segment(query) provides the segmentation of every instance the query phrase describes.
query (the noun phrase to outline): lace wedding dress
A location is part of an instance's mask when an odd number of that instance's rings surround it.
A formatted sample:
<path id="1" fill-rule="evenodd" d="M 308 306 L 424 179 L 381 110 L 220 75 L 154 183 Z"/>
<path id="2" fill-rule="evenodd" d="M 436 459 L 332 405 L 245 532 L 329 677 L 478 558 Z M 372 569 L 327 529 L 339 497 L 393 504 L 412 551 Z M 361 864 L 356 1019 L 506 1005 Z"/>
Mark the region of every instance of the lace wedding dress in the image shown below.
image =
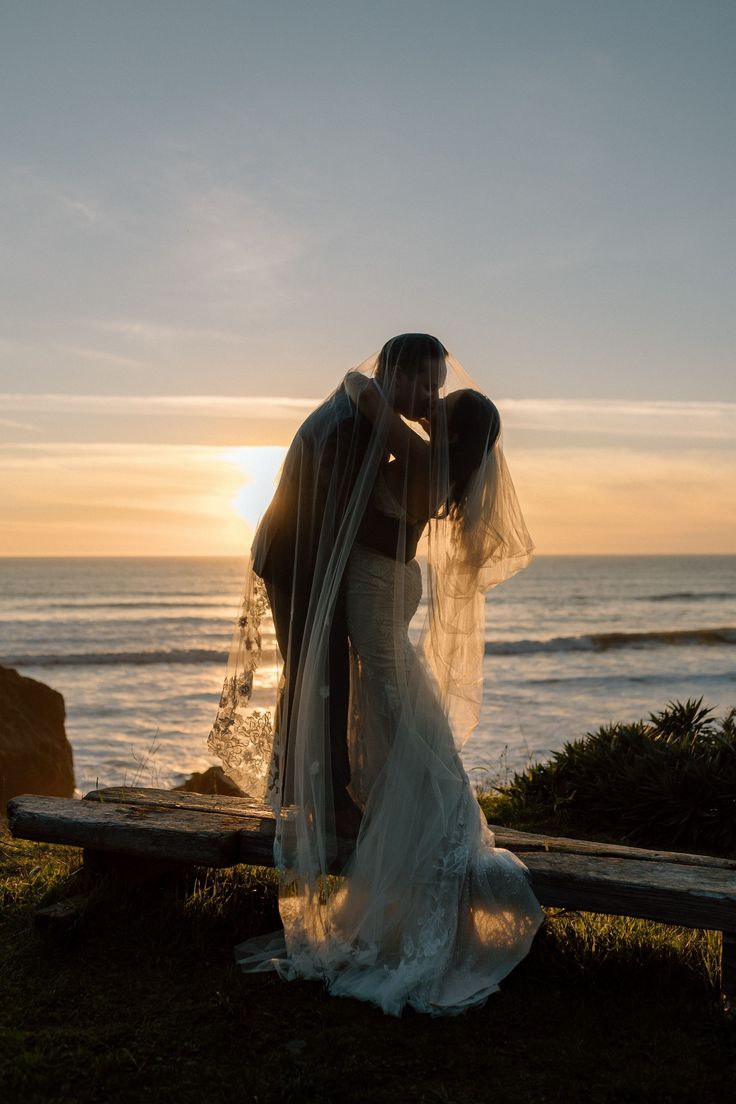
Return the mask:
<path id="1" fill-rule="evenodd" d="M 544 915 L 530 887 L 526 867 L 508 851 L 496 847 L 455 747 L 450 727 L 419 655 L 410 642 L 408 628 L 422 596 L 421 570 L 415 558 L 404 564 L 356 543 L 349 558 L 344 585 L 354 668 L 351 679 L 350 734 L 353 794 L 365 811 L 356 849 L 346 869 L 343 885 L 332 900 L 330 931 L 321 962 L 331 993 L 365 999 L 398 1016 L 405 1005 L 430 1014 L 458 1013 L 485 1000 L 528 951 Z M 376 489 L 382 509 L 390 510 L 393 502 L 382 478 Z M 405 597 L 400 612 L 395 597 L 398 590 Z"/>

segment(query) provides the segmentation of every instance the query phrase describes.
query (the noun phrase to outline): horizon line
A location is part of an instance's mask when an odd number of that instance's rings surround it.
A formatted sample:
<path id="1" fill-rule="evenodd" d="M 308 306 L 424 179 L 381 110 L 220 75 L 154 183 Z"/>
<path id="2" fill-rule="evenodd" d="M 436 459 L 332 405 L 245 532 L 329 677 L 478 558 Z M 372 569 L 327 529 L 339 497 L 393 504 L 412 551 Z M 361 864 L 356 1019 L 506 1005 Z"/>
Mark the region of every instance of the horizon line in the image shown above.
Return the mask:
<path id="1" fill-rule="evenodd" d="M 198 560 L 247 558 L 249 550 L 243 553 L 181 554 L 96 554 L 62 555 L 28 554 L 24 555 L 4 554 L 0 553 L 0 563 L 4 560 L 21 560 L 36 559 L 40 560 L 139 559 L 165 559 Z M 544 558 L 615 558 L 619 559 L 711 557 L 736 558 L 736 552 L 645 552 L 637 553 L 593 552 L 534 552 L 533 560 Z"/>
<path id="2" fill-rule="evenodd" d="M 211 416 L 232 414 L 233 407 L 254 406 L 257 411 L 272 408 L 287 408 L 288 412 L 298 409 L 312 409 L 328 398 L 332 391 L 320 397 L 277 395 L 261 395 L 193 394 L 131 393 L 127 394 L 48 392 L 0 392 L 0 402 L 5 410 L 27 410 L 29 405 L 60 403 L 70 409 L 93 412 L 100 406 L 160 407 L 187 407 L 199 404 L 211 404 L 209 412 Z M 736 410 L 736 399 L 666 399 L 610 397 L 544 397 L 538 396 L 522 398 L 507 396 L 493 400 L 508 407 L 536 408 L 575 408 L 580 413 L 599 408 L 622 414 L 645 410 L 658 413 L 669 411 L 680 413 L 684 410 L 710 412 L 715 410 L 726 413 Z"/>

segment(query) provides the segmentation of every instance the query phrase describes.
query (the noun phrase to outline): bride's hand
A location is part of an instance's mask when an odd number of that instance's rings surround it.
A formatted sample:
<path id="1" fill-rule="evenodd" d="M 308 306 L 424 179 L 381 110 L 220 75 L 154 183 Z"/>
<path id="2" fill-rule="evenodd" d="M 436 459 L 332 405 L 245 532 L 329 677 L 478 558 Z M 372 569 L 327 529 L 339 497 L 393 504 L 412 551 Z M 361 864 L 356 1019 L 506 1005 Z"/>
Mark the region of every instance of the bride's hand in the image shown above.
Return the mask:
<path id="1" fill-rule="evenodd" d="M 421 417 L 418 419 L 418 423 L 427 435 L 427 436 L 431 438 L 433 429 L 432 424 L 428 418 L 424 417 Z"/>
<path id="2" fill-rule="evenodd" d="M 354 404 L 358 405 L 367 388 L 371 383 L 371 378 L 358 371 L 349 371 L 345 377 L 344 382 L 345 389 L 348 396 Z"/>
<path id="3" fill-rule="evenodd" d="M 358 371 L 351 371 L 346 376 L 344 382 L 345 390 L 349 398 L 362 414 L 375 424 L 382 420 L 390 411 L 379 385 L 373 377 L 369 377 Z"/>

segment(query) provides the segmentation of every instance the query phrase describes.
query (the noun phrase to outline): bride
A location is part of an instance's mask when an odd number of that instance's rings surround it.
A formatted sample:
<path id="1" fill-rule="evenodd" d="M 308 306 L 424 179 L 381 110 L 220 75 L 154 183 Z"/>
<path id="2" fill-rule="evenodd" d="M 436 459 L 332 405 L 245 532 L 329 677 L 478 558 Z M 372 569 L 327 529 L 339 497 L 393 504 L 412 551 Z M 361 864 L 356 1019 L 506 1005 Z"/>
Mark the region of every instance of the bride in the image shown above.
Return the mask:
<path id="1" fill-rule="evenodd" d="M 219 711 L 208 742 L 233 778 L 255 799 L 268 797 L 277 815 L 275 852 L 283 933 L 237 945 L 236 960 L 244 970 L 276 969 L 284 978 L 322 978 L 332 994 L 367 1000 L 396 1016 L 407 1005 L 432 1015 L 456 1014 L 484 1002 L 528 951 L 543 917 L 522 862 L 495 844 L 462 765 L 459 751 L 478 720 L 481 699 L 486 591 L 527 565 L 533 551 L 501 450 L 499 413 L 435 337 L 408 333 L 393 339 L 345 380 L 300 429 L 285 459 L 278 490 L 256 533 Z M 276 709 L 254 708 L 261 673 L 270 612 L 283 667 Z"/>

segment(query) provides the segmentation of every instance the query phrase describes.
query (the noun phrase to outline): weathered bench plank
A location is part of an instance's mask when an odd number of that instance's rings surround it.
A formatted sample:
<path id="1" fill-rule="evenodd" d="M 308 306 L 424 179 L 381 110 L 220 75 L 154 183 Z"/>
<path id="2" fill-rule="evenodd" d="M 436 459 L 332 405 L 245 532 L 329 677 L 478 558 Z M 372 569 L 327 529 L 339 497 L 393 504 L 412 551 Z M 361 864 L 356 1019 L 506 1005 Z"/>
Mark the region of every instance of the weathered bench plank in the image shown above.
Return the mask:
<path id="1" fill-rule="evenodd" d="M 83 847 L 96 851 L 120 852 L 141 858 L 162 859 L 222 867 L 241 862 L 242 836 L 247 840 L 252 863 L 272 863 L 273 830 L 271 825 L 270 838 L 263 832 L 261 819 L 234 816 L 189 809 L 81 801 L 29 795 L 23 795 L 8 802 L 9 828 L 15 837 Z"/>
<path id="2" fill-rule="evenodd" d="M 736 879 L 731 872 L 688 866 L 605 857 L 520 851 L 515 852 L 530 870 L 535 892 L 541 903 L 552 906 L 643 918 L 682 926 L 736 931 Z"/>
<path id="3" fill-rule="evenodd" d="M 83 800 L 107 804 L 143 805 L 159 808 L 196 810 L 235 816 L 244 816 L 251 819 L 257 815 L 270 822 L 274 822 L 274 815 L 270 806 L 254 802 L 250 798 L 221 795 L 208 795 L 191 792 L 140 787 L 108 787 L 91 791 L 84 795 Z"/>
<path id="4" fill-rule="evenodd" d="M 518 852 L 560 852 L 576 854 L 708 867 L 736 871 L 736 859 L 649 849 L 531 833 L 491 824 L 497 845 Z M 229 797 L 224 795 L 203 795 L 185 791 L 175 791 L 141 787 L 108 787 L 92 791 L 85 795 L 86 800 L 197 810 L 251 818 L 257 816 L 262 817 L 264 832 L 268 823 L 275 824 L 273 812 L 269 806 L 256 804 L 248 798 Z"/>
<path id="5" fill-rule="evenodd" d="M 9 801 L 10 827 L 15 836 L 81 846 L 95 852 L 114 852 L 137 857 L 216 866 L 241 864 L 272 865 L 275 819 L 269 808 L 249 806 L 245 800 L 175 792 L 161 797 L 161 790 L 126 794 L 124 802 L 102 797 L 79 801 L 25 794 Z M 644 853 L 645 859 L 638 857 L 642 849 L 628 849 L 623 857 L 606 851 L 603 855 L 549 850 L 528 850 L 526 834 L 517 834 L 513 849 L 529 868 L 536 893 L 543 904 L 642 917 L 687 926 L 736 931 L 736 878 L 729 868 L 657 861 L 661 853 Z M 238 814 L 226 813 L 224 802 L 238 802 Z M 496 840 L 500 846 L 513 843 L 499 832 Z M 548 845 L 571 842 L 547 840 Z"/>
<path id="6" fill-rule="evenodd" d="M 496 838 L 496 845 L 515 851 L 533 852 L 537 851 L 570 853 L 583 855 L 627 859 L 649 862 L 665 862 L 670 864 L 713 868 L 733 871 L 736 875 L 736 860 L 715 856 L 700 855 L 683 852 L 673 852 L 568 838 L 541 835 L 489 824 Z"/>

